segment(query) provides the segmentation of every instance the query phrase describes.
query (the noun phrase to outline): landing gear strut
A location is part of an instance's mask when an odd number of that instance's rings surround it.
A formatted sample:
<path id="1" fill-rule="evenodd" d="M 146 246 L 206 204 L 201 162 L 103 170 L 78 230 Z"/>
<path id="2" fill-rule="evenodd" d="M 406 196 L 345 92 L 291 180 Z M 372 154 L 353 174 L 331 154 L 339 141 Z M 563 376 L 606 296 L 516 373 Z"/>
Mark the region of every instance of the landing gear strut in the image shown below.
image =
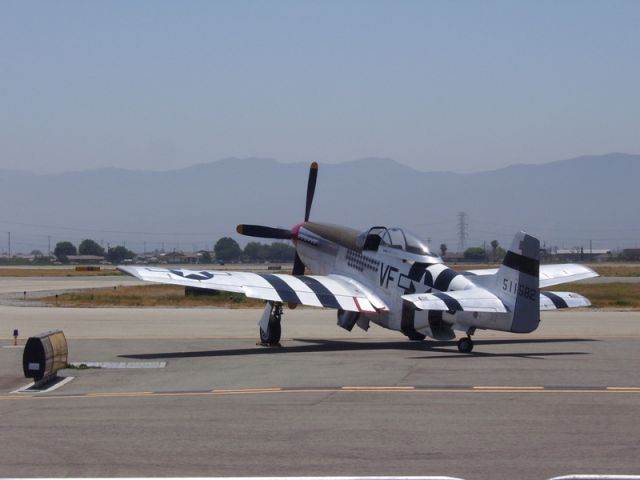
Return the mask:
<path id="1" fill-rule="evenodd" d="M 475 328 L 470 328 L 467 332 L 467 336 L 459 339 L 458 344 L 458 350 L 462 353 L 471 353 L 474 345 L 471 337 L 475 332 Z"/>
<path id="2" fill-rule="evenodd" d="M 268 314 L 268 322 L 261 320 L 259 329 L 260 335 L 260 341 L 259 345 L 272 347 L 273 346 L 280 346 L 281 332 L 281 320 L 283 308 L 281 303 L 268 302 L 265 308 L 264 317 Z M 265 322 L 266 324 L 266 331 L 264 327 Z"/>

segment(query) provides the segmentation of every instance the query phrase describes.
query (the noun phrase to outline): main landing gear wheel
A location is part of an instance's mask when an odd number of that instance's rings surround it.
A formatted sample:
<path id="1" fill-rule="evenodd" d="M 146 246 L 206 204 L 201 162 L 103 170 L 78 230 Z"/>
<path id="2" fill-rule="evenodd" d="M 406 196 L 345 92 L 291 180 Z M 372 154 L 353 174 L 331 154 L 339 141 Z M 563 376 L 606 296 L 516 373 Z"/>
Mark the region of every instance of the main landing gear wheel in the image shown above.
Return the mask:
<path id="1" fill-rule="evenodd" d="M 270 315 L 266 333 L 260 326 L 259 330 L 260 336 L 260 345 L 272 347 L 275 346 L 280 346 L 281 332 L 281 328 L 282 304 L 274 304 Z"/>
<path id="2" fill-rule="evenodd" d="M 473 349 L 473 342 L 471 338 L 469 337 L 464 337 L 459 339 L 458 344 L 458 350 L 462 353 L 471 353 Z"/>

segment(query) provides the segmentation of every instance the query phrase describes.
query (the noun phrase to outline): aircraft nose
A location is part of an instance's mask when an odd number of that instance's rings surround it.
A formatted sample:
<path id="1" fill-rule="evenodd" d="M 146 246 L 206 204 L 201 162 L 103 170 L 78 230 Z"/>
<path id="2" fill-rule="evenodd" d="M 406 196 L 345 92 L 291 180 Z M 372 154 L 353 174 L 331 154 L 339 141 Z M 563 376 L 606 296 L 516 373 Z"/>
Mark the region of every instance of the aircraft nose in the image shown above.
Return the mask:
<path id="1" fill-rule="evenodd" d="M 295 243 L 297 239 L 299 232 L 303 224 L 301 223 L 297 224 L 291 229 L 291 231 L 292 241 Z"/>

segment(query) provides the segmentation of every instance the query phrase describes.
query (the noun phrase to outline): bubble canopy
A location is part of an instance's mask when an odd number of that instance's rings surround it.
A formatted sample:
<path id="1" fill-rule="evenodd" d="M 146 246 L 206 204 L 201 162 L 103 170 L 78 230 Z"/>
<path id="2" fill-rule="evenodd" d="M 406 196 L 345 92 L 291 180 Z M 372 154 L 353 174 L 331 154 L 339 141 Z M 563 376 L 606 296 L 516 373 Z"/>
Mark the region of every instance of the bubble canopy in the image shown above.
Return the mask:
<path id="1" fill-rule="evenodd" d="M 358 237 L 357 242 L 363 249 L 377 250 L 379 246 L 389 247 L 401 250 L 417 255 L 435 257 L 430 251 L 426 243 L 415 235 L 400 228 L 373 227 L 368 231 L 363 233 Z"/>

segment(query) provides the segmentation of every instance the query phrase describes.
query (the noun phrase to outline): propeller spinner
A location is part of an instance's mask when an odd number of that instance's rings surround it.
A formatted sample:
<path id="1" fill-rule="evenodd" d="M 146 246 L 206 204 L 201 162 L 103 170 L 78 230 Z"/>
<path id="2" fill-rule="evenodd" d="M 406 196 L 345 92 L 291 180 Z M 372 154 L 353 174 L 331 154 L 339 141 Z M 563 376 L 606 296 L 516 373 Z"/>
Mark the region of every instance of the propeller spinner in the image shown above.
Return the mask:
<path id="1" fill-rule="evenodd" d="M 286 239 L 290 240 L 295 238 L 294 230 L 297 234 L 297 229 L 289 230 L 265 226 L 253 225 L 239 224 L 236 229 L 239 234 L 255 237 L 263 238 L 282 239 Z M 312 162 L 310 166 L 307 188 L 305 211 L 304 219 L 305 223 L 309 220 L 310 212 L 313 201 L 317 179 L 318 171 L 318 166 L 317 162 Z M 296 251 L 294 261 L 292 275 L 303 275 L 306 268 Z"/>

